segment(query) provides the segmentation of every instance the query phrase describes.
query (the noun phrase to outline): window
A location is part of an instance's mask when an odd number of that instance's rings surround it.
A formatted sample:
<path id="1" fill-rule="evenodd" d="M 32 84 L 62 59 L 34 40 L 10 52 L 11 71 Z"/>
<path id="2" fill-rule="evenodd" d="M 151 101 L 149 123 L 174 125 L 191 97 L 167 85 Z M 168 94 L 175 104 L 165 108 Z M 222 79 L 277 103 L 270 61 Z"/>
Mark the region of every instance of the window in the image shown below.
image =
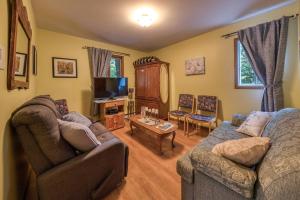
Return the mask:
<path id="1" fill-rule="evenodd" d="M 122 77 L 124 76 L 123 67 L 123 57 L 121 56 L 113 55 L 111 59 L 110 64 L 109 77 L 115 78 L 118 77 Z"/>
<path id="2" fill-rule="evenodd" d="M 235 46 L 235 88 L 238 89 L 259 89 L 263 88 L 263 86 L 253 70 L 251 65 L 246 54 L 246 52 L 242 45 L 237 38 L 234 42 Z"/>

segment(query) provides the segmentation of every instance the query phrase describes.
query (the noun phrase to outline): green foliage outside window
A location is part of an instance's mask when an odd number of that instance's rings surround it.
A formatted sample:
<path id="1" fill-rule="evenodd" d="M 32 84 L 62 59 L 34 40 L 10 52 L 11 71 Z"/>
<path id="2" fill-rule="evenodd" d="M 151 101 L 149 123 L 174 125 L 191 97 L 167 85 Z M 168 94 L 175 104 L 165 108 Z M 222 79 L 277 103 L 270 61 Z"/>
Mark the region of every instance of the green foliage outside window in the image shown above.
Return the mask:
<path id="1" fill-rule="evenodd" d="M 110 77 L 114 78 L 121 77 L 121 65 L 122 61 L 120 57 L 112 57 L 110 63 Z"/>
<path id="2" fill-rule="evenodd" d="M 114 78 L 118 77 L 117 70 L 117 66 L 116 59 L 114 58 L 112 58 L 110 62 L 110 77 Z"/>
<path id="3" fill-rule="evenodd" d="M 238 50 L 239 56 L 239 85 L 243 86 L 243 85 L 247 86 L 249 85 L 254 86 L 261 85 L 261 83 L 253 70 L 248 58 L 246 52 L 240 42 L 238 42 L 238 46 L 239 52 Z"/>

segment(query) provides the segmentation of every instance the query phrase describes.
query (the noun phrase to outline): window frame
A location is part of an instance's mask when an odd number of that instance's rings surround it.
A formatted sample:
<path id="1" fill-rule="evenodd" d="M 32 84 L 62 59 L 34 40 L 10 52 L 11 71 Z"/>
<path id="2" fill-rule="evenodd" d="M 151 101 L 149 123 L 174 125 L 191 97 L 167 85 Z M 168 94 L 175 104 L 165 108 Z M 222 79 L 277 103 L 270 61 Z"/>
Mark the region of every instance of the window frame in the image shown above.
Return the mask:
<path id="1" fill-rule="evenodd" d="M 237 38 L 235 38 L 234 41 L 234 75 L 235 89 L 262 89 L 264 88 L 263 85 L 252 85 L 254 86 L 248 85 L 240 85 L 239 82 L 239 51 L 238 47 L 239 43 L 239 39 Z"/>
<path id="2" fill-rule="evenodd" d="M 116 55 L 114 54 L 113 53 L 112 58 L 120 59 L 121 61 L 120 72 L 120 76 L 118 77 L 124 77 L 124 57 L 120 55 Z M 108 77 L 110 77 L 110 68 L 108 72 Z"/>

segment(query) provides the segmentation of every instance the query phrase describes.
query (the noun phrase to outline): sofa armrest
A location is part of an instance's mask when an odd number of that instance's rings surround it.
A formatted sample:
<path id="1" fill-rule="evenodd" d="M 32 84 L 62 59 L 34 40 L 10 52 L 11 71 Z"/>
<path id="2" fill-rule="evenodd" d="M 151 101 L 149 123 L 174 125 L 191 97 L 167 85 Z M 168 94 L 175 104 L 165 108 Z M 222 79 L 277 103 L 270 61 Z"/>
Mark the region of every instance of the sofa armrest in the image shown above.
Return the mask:
<path id="1" fill-rule="evenodd" d="M 98 146 L 89 152 L 80 155 L 62 164 L 57 166 L 46 172 L 38 176 L 38 188 L 40 199 L 98 199 L 102 197 L 122 181 L 125 173 L 126 151 L 125 146 L 119 139 L 115 138 Z"/>
<path id="2" fill-rule="evenodd" d="M 223 157 L 215 155 L 209 150 L 201 147 L 197 147 L 192 151 L 191 156 L 191 161 L 194 169 L 205 174 L 215 180 L 221 183 L 225 186 L 247 198 L 252 198 L 253 196 L 254 185 L 256 181 L 257 177 L 256 172 L 251 169 L 237 164 Z"/>
<path id="3" fill-rule="evenodd" d="M 239 114 L 234 114 L 232 117 L 231 125 L 239 127 L 246 119 L 248 117 L 247 115 Z"/>
<path id="4" fill-rule="evenodd" d="M 190 156 L 189 158 L 190 152 L 187 152 L 186 154 L 179 159 L 177 161 L 176 166 L 176 170 L 179 175 L 186 181 L 188 182 L 186 183 L 193 184 L 194 182 L 194 169 L 191 163 Z"/>

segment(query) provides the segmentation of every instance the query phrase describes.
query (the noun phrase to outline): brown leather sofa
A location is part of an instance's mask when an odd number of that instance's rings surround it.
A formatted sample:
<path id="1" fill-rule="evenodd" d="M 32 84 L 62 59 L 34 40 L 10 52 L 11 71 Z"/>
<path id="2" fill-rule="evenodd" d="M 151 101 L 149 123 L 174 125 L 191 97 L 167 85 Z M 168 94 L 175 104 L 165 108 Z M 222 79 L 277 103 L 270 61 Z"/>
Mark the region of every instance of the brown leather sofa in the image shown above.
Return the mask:
<path id="1" fill-rule="evenodd" d="M 12 115 L 11 123 L 20 141 L 28 159 L 36 175 L 36 185 L 38 198 L 44 200 L 74 200 L 101 199 L 119 185 L 127 174 L 128 158 L 128 147 L 119 139 L 106 130 L 100 123 L 93 123 L 90 128 L 102 144 L 98 146 L 89 152 L 83 153 L 76 152 L 61 136 L 57 119 L 62 117 L 55 107 L 54 101 L 48 96 L 39 96 L 30 100 L 17 109 Z"/>

